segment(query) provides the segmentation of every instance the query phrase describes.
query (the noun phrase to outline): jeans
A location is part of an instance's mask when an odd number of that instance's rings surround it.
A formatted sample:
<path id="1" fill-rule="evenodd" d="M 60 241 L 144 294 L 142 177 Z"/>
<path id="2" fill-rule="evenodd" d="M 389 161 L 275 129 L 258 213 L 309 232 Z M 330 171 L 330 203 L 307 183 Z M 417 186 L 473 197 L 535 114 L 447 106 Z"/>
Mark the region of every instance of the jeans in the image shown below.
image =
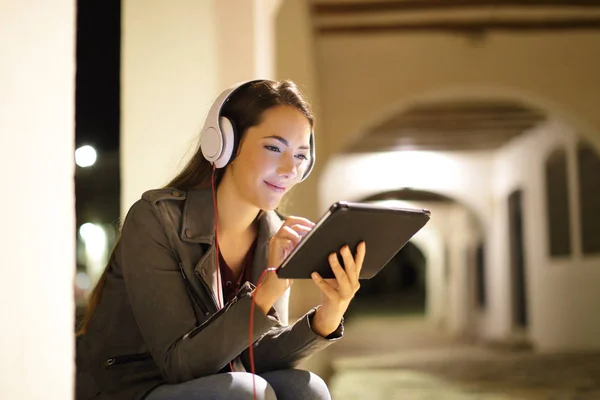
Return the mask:
<path id="1" fill-rule="evenodd" d="M 233 372 L 213 375 L 199 378 L 179 384 L 165 384 L 155 389 L 147 396 L 145 400 L 226 400 L 253 400 L 253 381 L 251 373 L 243 372 Z M 324 381 L 315 374 L 307 371 L 292 369 L 288 369 L 264 373 L 255 376 L 256 388 L 256 400 L 331 400 L 330 393 Z"/>

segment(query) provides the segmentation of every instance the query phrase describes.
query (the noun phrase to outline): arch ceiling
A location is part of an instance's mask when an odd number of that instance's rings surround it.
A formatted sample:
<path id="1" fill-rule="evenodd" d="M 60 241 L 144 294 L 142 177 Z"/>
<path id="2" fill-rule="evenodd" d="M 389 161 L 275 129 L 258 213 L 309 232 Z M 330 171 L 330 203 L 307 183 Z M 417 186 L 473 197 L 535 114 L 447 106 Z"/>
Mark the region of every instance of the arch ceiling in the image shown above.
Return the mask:
<path id="1" fill-rule="evenodd" d="M 543 122 L 546 118 L 544 113 L 517 102 L 501 100 L 496 101 L 468 100 L 447 101 L 415 105 L 401 113 L 392 116 L 372 127 L 347 149 L 346 153 L 355 153 L 385 151 L 402 149 L 436 151 L 491 150 L 499 148 L 515 137 Z"/>
<path id="2" fill-rule="evenodd" d="M 560 30 L 600 30 L 600 0 L 594 0 L 312 0 L 310 8 L 316 36 L 358 34 L 433 32 L 443 32 L 455 34 L 478 35 L 494 31 L 522 32 Z"/>

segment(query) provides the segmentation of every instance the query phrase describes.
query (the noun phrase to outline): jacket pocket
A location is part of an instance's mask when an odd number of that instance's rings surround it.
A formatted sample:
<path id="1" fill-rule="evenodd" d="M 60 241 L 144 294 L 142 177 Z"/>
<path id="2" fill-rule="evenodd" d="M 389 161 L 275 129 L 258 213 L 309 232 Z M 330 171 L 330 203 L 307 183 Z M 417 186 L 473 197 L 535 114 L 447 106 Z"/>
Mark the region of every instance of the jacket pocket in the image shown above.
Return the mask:
<path id="1" fill-rule="evenodd" d="M 133 354 L 121 355 L 109 358 L 103 363 L 104 368 L 109 368 L 116 365 L 124 364 L 134 362 L 145 361 L 151 359 L 151 356 L 149 352 L 144 353 L 137 353 Z"/>

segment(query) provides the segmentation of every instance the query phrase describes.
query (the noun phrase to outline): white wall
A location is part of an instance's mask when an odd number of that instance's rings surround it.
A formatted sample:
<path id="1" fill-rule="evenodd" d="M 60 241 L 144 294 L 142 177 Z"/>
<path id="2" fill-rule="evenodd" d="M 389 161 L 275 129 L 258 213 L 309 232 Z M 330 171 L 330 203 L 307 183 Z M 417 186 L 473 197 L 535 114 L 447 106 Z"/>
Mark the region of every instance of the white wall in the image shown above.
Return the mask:
<path id="1" fill-rule="evenodd" d="M 215 38 L 219 64 L 220 88 L 226 88 L 237 82 L 258 78 L 272 79 L 275 75 L 275 40 L 274 36 L 275 26 L 275 16 L 282 0 L 214 0 L 216 34 Z"/>
<path id="2" fill-rule="evenodd" d="M 183 166 L 196 149 L 198 136 L 209 108 L 220 90 L 216 41 L 215 8 L 213 1 L 184 0 L 175 3 L 156 0 L 124 0 L 122 6 L 121 131 L 121 167 L 122 187 L 121 204 L 123 213 L 147 190 L 165 185 Z"/>
<path id="3" fill-rule="evenodd" d="M 333 202 L 339 200 L 355 201 L 377 193 L 405 188 L 411 188 L 417 190 L 433 191 L 447 196 L 472 209 L 483 224 L 491 208 L 490 195 L 491 195 L 492 153 L 484 152 L 471 153 L 447 152 L 398 151 L 394 152 L 367 154 L 339 155 L 331 157 L 323 172 L 319 188 L 319 206 L 322 213 Z"/>
<path id="4" fill-rule="evenodd" d="M 443 215 L 437 215 L 445 220 L 443 222 L 445 230 L 444 240 L 448 250 L 448 267 L 447 296 L 444 304 L 447 315 L 447 331 L 453 335 L 464 335 L 469 334 L 469 318 L 472 312 L 474 292 L 475 288 L 470 285 L 469 279 L 471 266 L 467 256 L 468 250 L 476 245 L 480 232 L 474 232 L 470 219 L 469 210 L 455 206 L 450 209 Z"/>
<path id="5" fill-rule="evenodd" d="M 600 256 L 584 258 L 581 253 L 579 234 L 577 178 L 573 158 L 578 137 L 575 131 L 563 123 L 555 120 L 542 125 L 510 143 L 497 156 L 495 162 L 494 196 L 499 202 L 495 215 L 501 236 L 508 236 L 506 208 L 506 197 L 515 189 L 521 187 L 524 191 L 524 214 L 525 256 L 528 309 L 530 320 L 529 336 L 534 345 L 541 350 L 600 348 L 600 319 L 593 305 L 600 304 L 600 292 L 596 289 L 600 278 Z M 569 160 L 568 176 L 570 187 L 570 202 L 573 242 L 573 256 L 555 259 L 549 257 L 548 242 L 548 223 L 546 209 L 544 163 L 547 157 L 559 145 L 567 149 Z M 508 267 L 502 273 L 496 271 L 497 277 L 503 281 L 508 280 Z M 507 246 L 500 246 L 497 251 L 507 256 L 509 250 Z M 511 318 L 510 309 L 505 309 L 506 318 Z"/>
<path id="6" fill-rule="evenodd" d="M 74 116 L 75 70 L 75 5 L 73 1 L 55 0 L 44 2 L 25 1 L 0 3 L 0 88 L 0 173 L 2 178 L 3 194 L 0 204 L 3 211 L 1 248 L 0 311 L 3 322 L 0 331 L 0 399 L 69 399 L 73 397 L 74 371 L 74 319 L 73 280 L 75 268 L 74 227 Z"/>

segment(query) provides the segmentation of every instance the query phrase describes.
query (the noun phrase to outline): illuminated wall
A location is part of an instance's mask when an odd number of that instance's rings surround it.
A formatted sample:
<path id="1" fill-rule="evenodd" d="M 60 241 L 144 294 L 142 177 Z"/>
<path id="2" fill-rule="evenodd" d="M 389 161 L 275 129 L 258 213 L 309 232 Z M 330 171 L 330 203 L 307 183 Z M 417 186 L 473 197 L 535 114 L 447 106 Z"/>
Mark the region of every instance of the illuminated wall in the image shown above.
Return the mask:
<path id="1" fill-rule="evenodd" d="M 0 174 L 2 178 L 2 252 L 0 288 L 0 314 L 3 320 L 0 332 L 0 352 L 3 360 L 0 366 L 0 399 L 69 399 L 73 397 L 74 371 L 74 319 L 73 278 L 75 274 L 74 157 L 75 33 L 75 5 L 73 1 L 56 0 L 44 2 L 3 2 L 0 6 L 0 88 Z"/>

